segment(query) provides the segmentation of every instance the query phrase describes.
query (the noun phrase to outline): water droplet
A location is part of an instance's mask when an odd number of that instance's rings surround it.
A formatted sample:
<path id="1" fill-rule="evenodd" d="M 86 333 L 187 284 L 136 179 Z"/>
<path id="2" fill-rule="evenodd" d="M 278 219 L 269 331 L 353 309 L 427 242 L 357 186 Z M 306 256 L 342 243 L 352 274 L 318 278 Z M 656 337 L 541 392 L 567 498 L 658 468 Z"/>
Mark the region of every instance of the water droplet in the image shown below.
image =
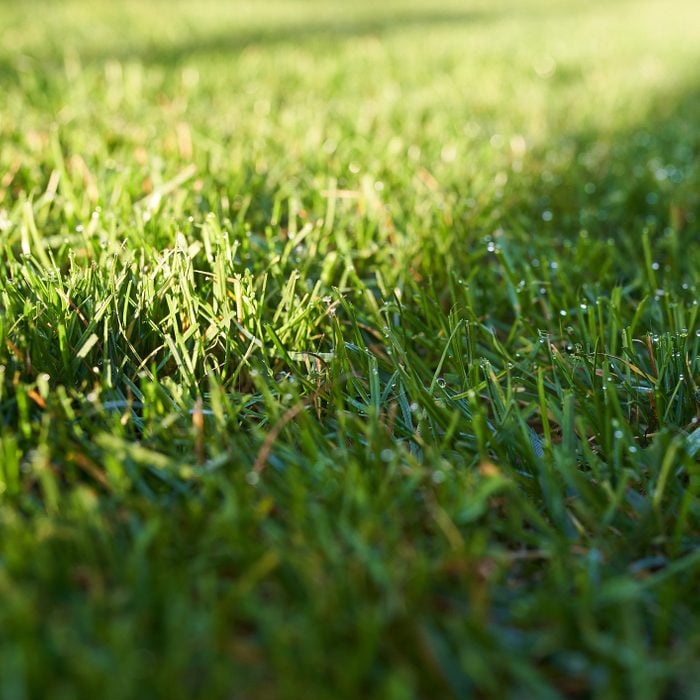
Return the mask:
<path id="1" fill-rule="evenodd" d="M 660 265 L 658 262 L 654 261 L 651 265 L 652 269 L 656 271 L 660 269 Z"/>
<path id="2" fill-rule="evenodd" d="M 446 381 L 444 378 L 441 377 L 437 379 L 437 384 L 442 388 L 446 387 L 447 382 Z"/>
<path id="3" fill-rule="evenodd" d="M 615 440 L 616 439 L 620 439 L 624 437 L 624 434 L 622 430 L 616 430 L 614 433 Z"/>
<path id="4" fill-rule="evenodd" d="M 441 470 L 436 470 L 434 471 L 433 471 L 431 476 L 432 480 L 435 484 L 438 484 L 442 483 L 445 479 L 445 475 L 443 471 Z"/>
<path id="5" fill-rule="evenodd" d="M 248 484 L 252 486 L 256 486 L 259 482 L 260 478 L 259 474 L 255 471 L 250 471 L 246 474 L 245 479 Z"/>

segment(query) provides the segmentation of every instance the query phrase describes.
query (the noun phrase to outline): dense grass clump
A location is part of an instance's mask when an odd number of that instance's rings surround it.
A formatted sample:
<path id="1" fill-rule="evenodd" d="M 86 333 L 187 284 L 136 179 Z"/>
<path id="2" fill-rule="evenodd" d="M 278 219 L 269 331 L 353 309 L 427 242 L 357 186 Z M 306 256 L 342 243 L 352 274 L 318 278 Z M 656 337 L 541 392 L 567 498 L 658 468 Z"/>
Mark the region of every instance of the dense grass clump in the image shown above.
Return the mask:
<path id="1" fill-rule="evenodd" d="M 0 700 L 39 698 L 349 698 L 676 699 L 700 697 L 700 320 L 698 282 L 700 263 L 700 17 L 694 1 L 447 0 L 217 2 L 28 0 L 0 4 L 0 588 Z"/>

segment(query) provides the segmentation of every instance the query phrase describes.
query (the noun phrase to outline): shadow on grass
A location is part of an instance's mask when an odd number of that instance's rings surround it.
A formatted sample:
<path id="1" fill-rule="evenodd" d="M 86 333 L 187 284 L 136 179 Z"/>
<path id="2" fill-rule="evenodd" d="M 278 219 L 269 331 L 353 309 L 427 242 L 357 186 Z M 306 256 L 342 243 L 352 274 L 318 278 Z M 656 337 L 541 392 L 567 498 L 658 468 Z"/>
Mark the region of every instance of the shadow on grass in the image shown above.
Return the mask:
<path id="1" fill-rule="evenodd" d="M 227 31 L 171 45 L 148 46 L 140 54 L 127 56 L 149 63 L 169 64 L 193 56 L 239 52 L 253 46 L 268 48 L 276 45 L 315 42 L 331 44 L 371 36 L 381 37 L 405 30 L 422 29 L 427 31 L 444 26 L 453 26 L 459 24 L 473 24 L 493 20 L 500 13 L 471 11 L 455 12 L 431 11 L 381 17 L 365 17 L 345 21 L 341 18 L 299 23 L 283 24 L 269 28 L 242 31 L 232 26 Z"/>
<path id="2" fill-rule="evenodd" d="M 305 21 L 283 21 L 266 26 L 252 27 L 238 26 L 233 22 L 225 22 L 214 32 L 199 32 L 195 23 L 192 28 L 191 37 L 184 41 L 178 40 L 169 42 L 156 32 L 150 40 L 123 36 L 124 27 L 114 27 L 114 41 L 102 47 L 88 41 L 76 51 L 85 63 L 98 63 L 108 60 L 141 62 L 148 65 L 173 65 L 194 57 L 236 53 L 251 47 L 269 48 L 277 45 L 319 43 L 331 46 L 340 42 L 367 37 L 383 38 L 402 31 L 421 30 L 427 32 L 445 27 L 493 23 L 505 19 L 538 20 L 555 16 L 584 14 L 603 4 L 603 0 L 593 0 L 587 3 L 542 8 L 493 6 L 487 9 L 440 9 L 437 2 L 430 9 L 398 12 L 372 12 L 352 17 L 337 15 Z M 63 56 L 68 46 L 61 37 L 51 36 L 40 50 L 29 56 L 13 56 L 11 47 L 5 46 L 0 53 L 0 83 L 17 77 L 18 71 L 35 69 L 39 67 L 60 68 L 63 64 Z M 64 36 L 72 36 L 71 28 L 67 26 Z"/>
<path id="3" fill-rule="evenodd" d="M 167 42 L 156 36 L 154 40 L 143 42 L 120 41 L 106 47 L 88 46 L 79 50 L 80 59 L 87 63 L 98 63 L 106 60 L 133 61 L 150 64 L 173 65 L 193 57 L 237 53 L 251 47 L 269 48 L 279 45 L 315 42 L 330 44 L 371 36 L 381 37 L 404 30 L 421 29 L 428 31 L 435 28 L 495 20 L 503 15 L 503 10 L 481 11 L 472 10 L 456 11 L 442 11 L 436 10 L 345 18 L 339 16 L 302 22 L 282 22 L 264 27 L 240 27 L 232 23 L 226 24 L 215 32 L 197 32 L 197 26 L 193 27 L 192 37 L 184 41 Z M 38 54 L 34 56 L 0 55 L 0 82 L 14 79 L 20 70 L 29 70 L 39 65 L 55 68 L 62 66 L 63 57 L 54 45 L 50 53 Z"/>

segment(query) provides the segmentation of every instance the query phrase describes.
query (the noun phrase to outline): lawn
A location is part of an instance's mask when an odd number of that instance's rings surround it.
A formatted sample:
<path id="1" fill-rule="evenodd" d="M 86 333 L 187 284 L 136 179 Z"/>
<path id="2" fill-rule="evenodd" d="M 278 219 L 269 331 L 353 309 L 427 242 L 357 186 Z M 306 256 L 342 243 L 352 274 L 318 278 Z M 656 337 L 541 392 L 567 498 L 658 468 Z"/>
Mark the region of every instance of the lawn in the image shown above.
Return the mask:
<path id="1" fill-rule="evenodd" d="M 353 0 L 198 0 L 3 0 L 0 11 L 0 700 L 103 700 L 508 699 L 690 700 L 700 697 L 700 76 L 700 9 L 695 0 Z"/>

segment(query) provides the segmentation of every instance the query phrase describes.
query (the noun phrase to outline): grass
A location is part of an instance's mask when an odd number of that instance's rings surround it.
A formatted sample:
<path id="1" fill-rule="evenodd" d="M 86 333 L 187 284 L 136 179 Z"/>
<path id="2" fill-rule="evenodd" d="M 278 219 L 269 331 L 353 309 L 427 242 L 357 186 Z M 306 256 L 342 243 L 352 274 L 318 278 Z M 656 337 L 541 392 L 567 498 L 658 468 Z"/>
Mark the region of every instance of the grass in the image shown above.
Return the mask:
<path id="1" fill-rule="evenodd" d="M 39 698 L 487 698 L 691 698 L 700 696 L 699 308 L 700 230 L 700 23 L 695 2 L 402 1 L 140 2 L 27 1 L 0 4 L 0 674 L 0 700 Z"/>

